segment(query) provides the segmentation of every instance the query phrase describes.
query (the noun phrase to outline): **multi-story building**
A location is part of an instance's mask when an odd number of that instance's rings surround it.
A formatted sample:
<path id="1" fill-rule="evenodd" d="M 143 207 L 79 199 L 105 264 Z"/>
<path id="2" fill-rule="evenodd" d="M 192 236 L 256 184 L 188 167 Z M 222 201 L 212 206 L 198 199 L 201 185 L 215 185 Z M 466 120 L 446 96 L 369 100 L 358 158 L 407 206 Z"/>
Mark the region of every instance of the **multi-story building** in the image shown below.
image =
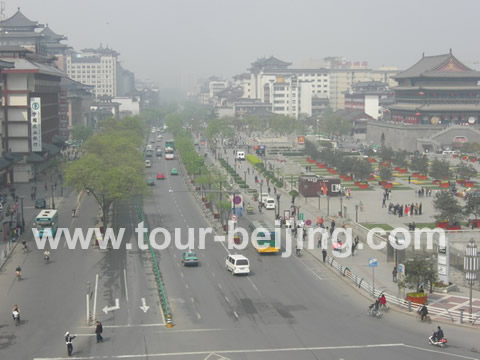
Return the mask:
<path id="1" fill-rule="evenodd" d="M 310 82 L 300 80 L 294 75 L 286 78 L 278 76 L 275 81 L 271 81 L 268 88 L 264 88 L 264 96 L 272 106 L 271 111 L 274 113 L 283 115 L 298 119 L 301 113 L 307 116 L 312 116 L 312 83 Z"/>
<path id="2" fill-rule="evenodd" d="M 223 79 L 212 76 L 212 77 L 209 78 L 208 85 L 209 99 L 213 99 L 216 94 L 227 88 L 229 84 L 228 81 Z"/>
<path id="3" fill-rule="evenodd" d="M 69 52 L 67 56 L 67 73 L 72 79 L 86 85 L 91 85 L 95 87 L 93 92 L 97 97 L 105 95 L 112 97 L 117 96 L 117 76 L 118 58 L 119 54 L 112 49 L 100 47 L 97 49 L 83 49 L 81 53 L 73 52 Z"/>
<path id="4" fill-rule="evenodd" d="M 451 52 L 447 54 L 434 56 L 424 56 L 413 66 L 393 78 L 398 82 L 398 86 L 394 88 L 396 104 L 390 106 L 392 121 L 402 123 L 434 125 L 443 124 L 468 124 L 472 125 L 480 123 L 480 107 L 479 103 L 480 93 L 480 87 L 478 83 L 480 79 L 480 72 L 471 69 L 462 63 Z"/>
<path id="5" fill-rule="evenodd" d="M 345 92 L 345 110 L 356 111 L 360 111 L 365 113 L 375 120 L 377 120 L 383 116 L 384 110 L 382 105 L 388 98 L 393 99 L 393 93 L 385 83 L 377 81 L 369 81 L 367 82 L 360 82 L 353 84 L 350 91 Z"/>
<path id="6" fill-rule="evenodd" d="M 23 15 L 19 7 L 16 13 L 9 18 L 0 22 L 0 46 L 12 46 L 10 45 L 20 46 L 34 53 L 41 55 L 47 55 L 47 47 L 42 40 L 43 36 L 41 32 L 36 32 L 37 29 L 45 28 L 43 24 L 40 24 L 36 21 L 32 21 Z"/>

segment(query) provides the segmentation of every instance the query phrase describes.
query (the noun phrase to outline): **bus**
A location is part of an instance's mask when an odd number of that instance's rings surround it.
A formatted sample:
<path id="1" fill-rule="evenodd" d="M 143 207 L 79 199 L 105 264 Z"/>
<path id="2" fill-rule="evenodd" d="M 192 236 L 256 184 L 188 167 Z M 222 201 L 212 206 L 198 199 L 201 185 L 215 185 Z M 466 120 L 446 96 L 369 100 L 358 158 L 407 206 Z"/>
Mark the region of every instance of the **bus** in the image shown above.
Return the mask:
<path id="1" fill-rule="evenodd" d="M 280 249 L 275 247 L 275 231 L 274 226 L 265 221 L 252 221 L 249 226 L 251 233 L 258 229 L 263 229 L 257 232 L 257 240 L 259 247 L 262 246 L 269 245 L 264 248 L 258 248 L 257 251 L 259 253 L 276 253 L 280 251 Z"/>
<path id="2" fill-rule="evenodd" d="M 166 140 L 165 143 L 165 147 L 168 148 L 175 149 L 175 147 L 174 140 Z"/>
<path id="3" fill-rule="evenodd" d="M 166 161 L 167 160 L 173 160 L 175 157 L 174 153 L 174 149 L 170 147 L 166 147 L 164 152 Z"/>
<path id="4" fill-rule="evenodd" d="M 43 209 L 36 217 L 32 228 L 37 228 L 39 236 L 43 236 L 44 233 L 51 236 L 55 236 L 56 232 L 58 228 L 58 214 L 57 210 L 49 209 Z"/>

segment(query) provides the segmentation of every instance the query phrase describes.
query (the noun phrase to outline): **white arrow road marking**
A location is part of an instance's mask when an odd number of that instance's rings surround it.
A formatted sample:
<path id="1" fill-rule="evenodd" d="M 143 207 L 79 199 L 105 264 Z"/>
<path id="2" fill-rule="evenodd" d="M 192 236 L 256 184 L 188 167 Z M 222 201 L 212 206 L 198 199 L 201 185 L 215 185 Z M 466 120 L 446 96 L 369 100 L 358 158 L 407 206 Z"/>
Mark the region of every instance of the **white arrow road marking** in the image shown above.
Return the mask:
<path id="1" fill-rule="evenodd" d="M 115 306 L 110 307 L 106 306 L 102 309 L 105 314 L 107 314 L 111 311 L 120 309 L 119 298 L 115 299 Z"/>
<path id="2" fill-rule="evenodd" d="M 146 305 L 146 301 L 145 298 L 141 298 L 142 306 L 140 306 L 140 309 L 143 310 L 144 314 L 145 313 L 148 311 L 149 307 L 149 306 Z"/>

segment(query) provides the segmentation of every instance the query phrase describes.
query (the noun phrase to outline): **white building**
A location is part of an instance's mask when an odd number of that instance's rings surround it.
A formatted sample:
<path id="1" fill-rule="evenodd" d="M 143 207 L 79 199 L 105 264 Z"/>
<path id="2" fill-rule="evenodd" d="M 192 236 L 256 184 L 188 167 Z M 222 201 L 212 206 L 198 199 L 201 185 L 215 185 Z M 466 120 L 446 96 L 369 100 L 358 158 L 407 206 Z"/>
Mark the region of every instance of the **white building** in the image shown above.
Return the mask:
<path id="1" fill-rule="evenodd" d="M 119 54 L 114 50 L 100 47 L 99 49 L 85 49 L 80 53 L 69 53 L 67 56 L 67 73 L 72 79 L 86 85 L 91 85 L 95 87 L 93 92 L 97 97 L 105 95 L 113 97 L 117 96 L 117 60 Z"/>
<path id="2" fill-rule="evenodd" d="M 113 98 L 113 101 L 120 104 L 120 106 L 119 110 L 121 115 L 130 116 L 134 116 L 139 114 L 140 112 L 140 99 L 134 96 L 135 97 L 117 97 Z"/>
<path id="3" fill-rule="evenodd" d="M 210 99 L 213 99 L 215 95 L 228 87 L 228 81 L 226 80 L 214 77 L 210 77 L 208 84 L 209 95 Z"/>
<path id="4" fill-rule="evenodd" d="M 272 106 L 272 112 L 278 114 L 284 115 L 298 119 L 300 114 L 312 115 L 312 83 L 308 81 L 301 81 L 295 76 L 291 76 L 286 78 L 282 77 L 278 77 L 269 84 L 268 92 L 264 90 L 264 95 L 268 97 Z"/>

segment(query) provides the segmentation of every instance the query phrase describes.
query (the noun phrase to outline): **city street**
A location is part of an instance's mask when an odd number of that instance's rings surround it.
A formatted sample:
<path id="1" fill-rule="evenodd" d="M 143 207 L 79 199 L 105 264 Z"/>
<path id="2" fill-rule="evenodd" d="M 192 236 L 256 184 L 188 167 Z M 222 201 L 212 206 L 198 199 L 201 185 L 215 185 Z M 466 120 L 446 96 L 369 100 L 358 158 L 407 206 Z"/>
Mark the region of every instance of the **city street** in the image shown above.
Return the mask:
<path id="1" fill-rule="evenodd" d="M 0 315 L 0 352 L 5 359 L 67 359 L 63 336 L 66 330 L 78 335 L 74 342 L 74 359 L 364 359 L 477 359 L 476 348 L 478 333 L 454 326 L 443 326 L 451 347 L 444 349 L 428 346 L 427 337 L 433 332 L 434 324 L 420 324 L 411 317 L 392 311 L 381 319 L 370 318 L 366 313 L 369 302 L 306 252 L 302 257 L 261 256 L 250 246 L 239 252 L 250 258 L 251 270 L 250 276 L 233 276 L 225 270 L 225 243 L 213 241 L 213 235 L 208 235 L 206 250 L 197 250 L 200 260 L 200 267 L 182 267 L 180 250 L 171 245 L 166 250 L 156 251 L 173 315 L 175 326 L 169 330 L 165 325 L 147 252 L 139 250 L 134 240 L 132 250 L 69 250 L 63 247 L 52 252 L 52 263 L 44 264 L 40 249 L 24 255 L 17 251 L 0 276 L 1 286 L 9 291 L 0 298 L 4 311 Z M 186 228 L 208 227 L 200 207 L 185 184 L 178 160 L 168 161 L 156 158 L 147 173 L 165 172 L 167 180 L 156 180 L 152 195 L 144 198 L 144 208 L 148 229 L 161 226 L 170 230 L 182 228 L 182 242 L 187 242 Z M 95 224 L 96 206 L 91 196 L 85 196 L 75 219 L 71 219 L 69 205 L 60 210 L 60 226 L 86 228 Z M 135 205 L 134 201 L 120 204 L 114 222 L 127 229 L 124 238 L 135 240 L 133 229 L 138 221 Z M 100 320 L 104 326 L 104 343 L 96 344 L 93 326 L 87 326 L 86 297 L 88 292 L 93 320 Z M 16 328 L 12 322 L 10 309 L 16 303 L 21 307 L 22 323 Z M 24 280 L 16 281 L 13 270 L 18 262 L 24 270 Z M 271 211 L 253 217 L 274 219 Z M 173 166 L 180 170 L 179 176 L 169 175 Z M 72 194 L 65 202 L 74 203 Z M 241 218 L 240 225 L 246 224 L 246 220 Z M 159 235 L 156 242 L 162 243 Z"/>

